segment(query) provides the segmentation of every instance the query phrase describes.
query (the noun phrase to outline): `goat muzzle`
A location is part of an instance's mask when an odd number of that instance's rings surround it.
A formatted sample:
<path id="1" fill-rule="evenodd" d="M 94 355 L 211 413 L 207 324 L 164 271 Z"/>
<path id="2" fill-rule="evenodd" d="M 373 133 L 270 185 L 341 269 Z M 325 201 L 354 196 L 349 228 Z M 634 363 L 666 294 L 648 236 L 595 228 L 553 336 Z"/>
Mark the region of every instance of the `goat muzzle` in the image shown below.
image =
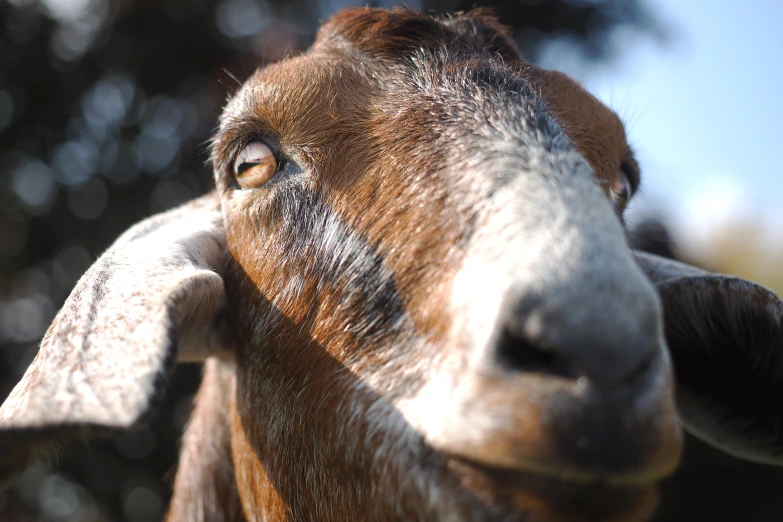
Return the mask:
<path id="1" fill-rule="evenodd" d="M 506 190 L 505 201 L 487 214 L 467 250 L 451 287 L 452 324 L 447 341 L 449 348 L 441 368 L 410 403 L 406 415 L 433 448 L 457 461 L 491 491 L 512 491 L 509 498 L 551 498 L 541 506 L 568 498 L 591 498 L 590 492 L 616 498 L 617 513 L 653 505 L 646 492 L 678 466 L 683 440 L 675 408 L 672 369 L 664 337 L 661 306 L 654 290 L 632 258 L 619 223 L 597 188 L 586 183 L 576 196 L 528 176 Z M 629 491 L 636 500 L 630 508 L 626 504 Z M 539 520 L 572 520 L 546 515 Z M 600 516 L 584 520 L 614 520 Z M 578 174 L 569 181 L 578 184 Z M 618 520 L 638 520 L 632 516 Z"/>

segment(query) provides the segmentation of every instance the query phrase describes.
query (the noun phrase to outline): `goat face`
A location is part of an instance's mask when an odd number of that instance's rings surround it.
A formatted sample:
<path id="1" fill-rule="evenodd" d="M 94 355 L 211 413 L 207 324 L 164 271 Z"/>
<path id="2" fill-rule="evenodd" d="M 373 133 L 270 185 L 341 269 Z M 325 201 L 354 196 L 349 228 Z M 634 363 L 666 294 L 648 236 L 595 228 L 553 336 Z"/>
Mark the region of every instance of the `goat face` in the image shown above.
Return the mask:
<path id="1" fill-rule="evenodd" d="M 239 337 L 237 431 L 252 476 L 264 476 L 298 517 L 308 518 L 327 484 L 332 492 L 318 509 L 338 521 L 355 512 L 373 513 L 371 520 L 398 509 L 408 518 L 443 516 L 476 520 L 496 516 L 551 518 L 549 502 L 571 506 L 586 491 L 599 496 L 607 513 L 638 519 L 649 513 L 651 484 L 676 466 L 681 439 L 674 412 L 670 366 L 664 347 L 661 312 L 655 292 L 632 258 L 619 221 L 601 186 L 617 186 L 618 168 L 599 177 L 566 135 L 518 62 L 504 63 L 482 37 L 459 31 L 467 22 L 504 36 L 480 15 L 437 21 L 414 13 L 361 10 L 341 15 L 327 24 L 310 52 L 258 71 L 227 105 L 214 146 L 214 162 L 232 259 L 225 277 Z M 264 183 L 246 183 L 235 175 L 236 157 L 260 139 L 277 152 L 278 172 Z M 250 490 L 243 492 L 249 511 L 264 511 L 264 503 L 252 503 Z M 536 488 L 546 489 L 544 506 L 529 496 Z M 622 162 L 625 148 L 617 152 L 614 164 Z M 599 481 L 615 489 L 586 486 Z"/>
<path id="2" fill-rule="evenodd" d="M 170 520 L 255 520 L 415 520 L 642 521 L 654 508 L 656 482 L 676 467 L 681 446 L 669 354 L 677 367 L 679 415 L 686 429 L 735 455 L 780 464 L 778 371 L 783 302 L 757 285 L 629 251 L 621 223 L 622 211 L 638 175 L 619 120 L 566 76 L 525 66 L 503 28 L 480 11 L 439 20 L 403 10 L 348 10 L 326 23 L 309 52 L 257 71 L 227 105 L 212 149 L 218 192 L 132 227 L 95 264 L 79 282 L 47 333 L 37 358 L 0 410 L 0 479 L 17 471 L 37 448 L 55 438 L 128 429 L 149 417 L 174 359 L 209 359 L 194 417 L 185 436 Z M 729 378 L 739 383 L 728 395 Z"/>

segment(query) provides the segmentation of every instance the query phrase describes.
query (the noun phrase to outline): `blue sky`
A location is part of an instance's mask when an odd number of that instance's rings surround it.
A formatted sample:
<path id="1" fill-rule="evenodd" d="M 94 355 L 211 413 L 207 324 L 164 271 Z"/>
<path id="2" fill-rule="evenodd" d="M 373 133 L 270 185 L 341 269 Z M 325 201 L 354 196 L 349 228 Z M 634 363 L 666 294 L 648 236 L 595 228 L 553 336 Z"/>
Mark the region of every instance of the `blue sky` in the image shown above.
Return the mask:
<path id="1" fill-rule="evenodd" d="M 595 69 L 582 68 L 578 57 L 568 56 L 561 46 L 552 46 L 543 62 L 545 66 L 561 69 L 579 79 L 587 88 L 615 110 L 626 123 L 630 140 L 637 151 L 644 173 L 644 193 L 634 206 L 654 205 L 663 208 L 683 235 L 698 232 L 739 216 L 762 220 L 783 233 L 783 141 L 783 57 L 783 2 L 776 0 L 750 0 L 743 2 L 723 0 L 649 0 L 649 4 L 672 29 L 672 40 L 664 45 L 630 32 L 618 33 L 614 42 L 621 50 L 617 62 Z"/>

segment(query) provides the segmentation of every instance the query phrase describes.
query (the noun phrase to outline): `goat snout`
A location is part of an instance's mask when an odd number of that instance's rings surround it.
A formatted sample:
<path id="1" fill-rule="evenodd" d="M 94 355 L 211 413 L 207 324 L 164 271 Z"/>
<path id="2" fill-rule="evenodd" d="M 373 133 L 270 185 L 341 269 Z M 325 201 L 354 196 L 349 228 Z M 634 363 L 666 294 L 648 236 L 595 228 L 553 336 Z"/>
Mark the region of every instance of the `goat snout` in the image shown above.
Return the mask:
<path id="1" fill-rule="evenodd" d="M 631 302 L 625 302 L 621 296 L 610 296 L 606 299 L 599 287 L 585 295 L 583 287 L 576 291 L 564 289 L 549 292 L 546 296 L 526 294 L 522 291 L 512 291 L 509 299 L 502 305 L 498 322 L 488 355 L 488 363 L 503 371 L 513 379 L 517 373 L 539 374 L 574 379 L 584 378 L 592 387 L 607 388 L 633 384 L 654 368 L 653 362 L 661 356 L 660 309 L 653 295 L 634 295 Z"/>
<path id="2" fill-rule="evenodd" d="M 431 445 L 442 452 L 487 469 L 508 471 L 568 483 L 599 483 L 616 488 L 647 488 L 676 468 L 681 450 L 681 434 L 675 411 L 671 367 L 663 335 L 661 307 L 657 295 L 632 258 L 620 226 L 604 196 L 593 185 L 581 185 L 578 199 L 567 190 L 548 187 L 530 175 L 508 190 L 508 201 L 488 212 L 466 252 L 451 288 L 452 321 L 448 357 L 437 374 L 404 410 Z M 579 186 L 579 173 L 572 171 L 570 183 Z"/>
<path id="3" fill-rule="evenodd" d="M 500 307 L 494 332 L 483 345 L 461 346 L 463 358 L 440 384 L 441 397 L 450 396 L 441 420 L 425 426 L 425 432 L 441 450 L 488 466 L 583 482 L 599 481 L 620 485 L 653 483 L 674 468 L 680 455 L 680 435 L 672 397 L 671 370 L 660 326 L 660 309 L 654 294 L 633 293 L 633 302 L 607 302 L 598 297 L 572 295 L 565 301 L 547 298 L 505 300 Z M 568 298 L 569 293 L 550 292 Z"/>

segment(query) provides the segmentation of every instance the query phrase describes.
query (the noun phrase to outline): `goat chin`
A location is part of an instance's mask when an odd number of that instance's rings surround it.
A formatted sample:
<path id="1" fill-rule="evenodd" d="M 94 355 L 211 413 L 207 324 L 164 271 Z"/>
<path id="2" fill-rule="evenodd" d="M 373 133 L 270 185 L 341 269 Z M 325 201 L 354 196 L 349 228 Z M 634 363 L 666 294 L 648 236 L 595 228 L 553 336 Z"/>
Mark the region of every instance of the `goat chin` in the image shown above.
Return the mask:
<path id="1" fill-rule="evenodd" d="M 654 484 L 634 487 L 611 486 L 599 481 L 584 482 L 552 477 L 546 477 L 539 474 L 490 468 L 460 459 L 450 459 L 450 468 L 471 491 L 478 492 L 490 505 L 503 506 L 511 513 L 526 513 L 530 520 L 549 522 L 588 522 L 592 521 L 621 522 L 641 522 L 649 520 L 656 506 L 657 492 Z"/>

